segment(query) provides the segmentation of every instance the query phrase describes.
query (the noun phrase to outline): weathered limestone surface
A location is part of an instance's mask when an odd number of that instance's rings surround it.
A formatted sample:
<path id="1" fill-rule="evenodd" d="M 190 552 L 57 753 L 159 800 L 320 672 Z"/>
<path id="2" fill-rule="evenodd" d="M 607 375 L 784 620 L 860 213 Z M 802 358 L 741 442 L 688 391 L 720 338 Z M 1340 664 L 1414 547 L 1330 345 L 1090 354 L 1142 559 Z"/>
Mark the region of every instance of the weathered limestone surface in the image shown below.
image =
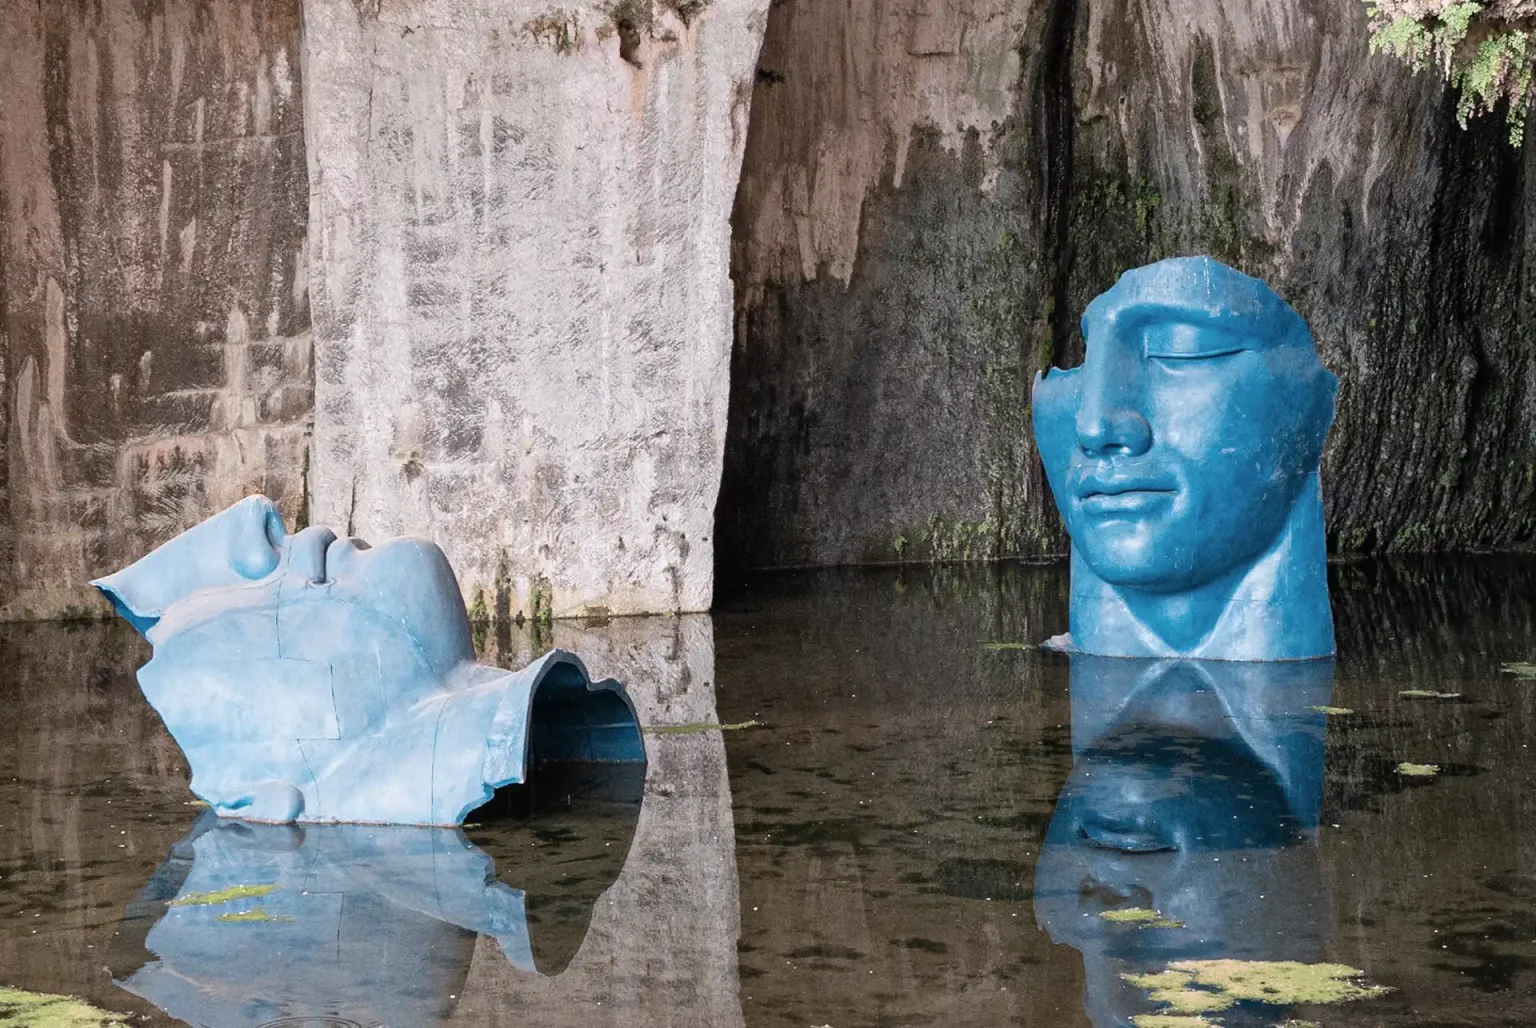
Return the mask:
<path id="1" fill-rule="evenodd" d="M 786 0 L 771 11 L 734 222 L 738 334 L 718 544 L 728 561 L 749 567 L 1055 553 L 1065 544 L 1037 469 L 1028 427 L 1029 382 L 1039 368 L 1080 358 L 1080 310 L 1123 270 L 1169 255 L 1205 252 L 1269 279 L 1310 321 L 1326 363 L 1343 378 L 1339 418 L 1323 466 L 1332 545 L 1339 551 L 1527 546 L 1536 538 L 1536 353 L 1530 313 L 1529 154 L 1508 149 L 1500 118 L 1460 131 L 1442 82 L 1368 50 L 1365 7 L 1356 0 L 1053 0 L 932 5 L 923 0 L 873 0 L 856 8 Z"/>
<path id="2" fill-rule="evenodd" d="M 411 533 L 431 536 L 448 552 L 473 611 L 502 617 L 707 609 L 711 600 L 714 509 L 726 418 L 731 307 L 728 226 L 766 0 L 555 8 L 538 0 L 356 4 L 351 0 L 306 0 L 306 129 L 309 139 L 317 366 L 314 483 L 316 519 L 372 538 Z"/>
<path id="3" fill-rule="evenodd" d="M 293 515 L 301 510 L 312 379 L 307 294 L 306 195 L 297 0 L 165 1 L 100 5 L 0 0 L 0 383 L 0 619 L 52 616 L 101 604 L 86 584 L 251 491 L 265 491 Z"/>
<path id="4" fill-rule="evenodd" d="M 1020 84 L 1032 75 L 1045 5 L 1037 0 L 980 0 L 967 4 L 889 0 L 847 5 L 790 0 L 772 7 L 754 97 L 753 116 L 734 220 L 737 318 L 731 422 L 719 523 L 721 553 L 728 565 L 777 566 L 1038 552 L 1056 529 L 1037 514 L 1044 482 L 1035 469 L 1026 405 L 1037 340 L 1034 325 L 1044 301 L 1037 224 L 1045 197 L 1032 169 L 1002 151 L 1030 147 L 1028 117 L 1020 115 Z"/>

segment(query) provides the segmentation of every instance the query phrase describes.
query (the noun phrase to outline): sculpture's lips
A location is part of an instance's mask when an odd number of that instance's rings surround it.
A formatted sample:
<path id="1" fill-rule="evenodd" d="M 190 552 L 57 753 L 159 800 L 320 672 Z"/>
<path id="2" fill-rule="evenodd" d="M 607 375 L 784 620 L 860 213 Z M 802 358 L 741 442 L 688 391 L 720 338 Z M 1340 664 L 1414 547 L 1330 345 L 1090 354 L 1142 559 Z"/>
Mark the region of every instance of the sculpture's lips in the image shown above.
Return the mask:
<path id="1" fill-rule="evenodd" d="M 1089 475 L 1079 480 L 1074 491 L 1082 509 L 1089 514 L 1140 513 L 1172 500 L 1177 491 L 1173 484 L 1163 479 L 1151 479 L 1139 476 Z"/>
<path id="2" fill-rule="evenodd" d="M 1090 822 L 1079 827 L 1079 837 L 1081 841 L 1093 847 L 1128 853 L 1147 853 L 1168 851 L 1176 848 L 1156 832 L 1138 825 Z"/>

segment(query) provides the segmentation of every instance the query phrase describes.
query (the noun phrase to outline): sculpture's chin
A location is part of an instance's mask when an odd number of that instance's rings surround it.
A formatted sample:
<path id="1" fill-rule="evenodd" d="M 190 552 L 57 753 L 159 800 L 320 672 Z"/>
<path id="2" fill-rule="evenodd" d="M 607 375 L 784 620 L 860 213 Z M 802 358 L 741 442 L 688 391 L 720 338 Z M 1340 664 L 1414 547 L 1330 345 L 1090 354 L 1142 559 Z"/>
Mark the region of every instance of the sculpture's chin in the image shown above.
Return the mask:
<path id="1" fill-rule="evenodd" d="M 1241 570 L 1245 572 L 1266 551 L 1266 543 L 1259 538 L 1213 538 L 1192 525 L 1189 529 L 1176 523 L 1148 522 L 1134 524 L 1120 523 L 1082 526 L 1074 535 L 1074 542 L 1088 568 L 1102 581 L 1117 588 L 1152 594 L 1174 594 L 1197 590 Z"/>
<path id="2" fill-rule="evenodd" d="M 1102 581 L 1114 587 L 1158 594 L 1180 592 L 1195 588 L 1220 575 L 1221 570 L 1192 566 L 1188 552 L 1182 547 L 1167 545 L 1167 537 L 1152 539 L 1141 533 L 1130 535 L 1099 531 L 1080 533 L 1079 551 L 1088 567 Z"/>

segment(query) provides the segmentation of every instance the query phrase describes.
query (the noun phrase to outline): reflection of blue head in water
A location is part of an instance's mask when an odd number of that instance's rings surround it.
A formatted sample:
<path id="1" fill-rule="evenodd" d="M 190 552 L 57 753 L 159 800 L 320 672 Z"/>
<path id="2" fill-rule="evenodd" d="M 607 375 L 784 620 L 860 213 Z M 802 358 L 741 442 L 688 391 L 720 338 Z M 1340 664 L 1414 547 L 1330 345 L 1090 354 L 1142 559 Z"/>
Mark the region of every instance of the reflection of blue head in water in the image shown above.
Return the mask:
<path id="1" fill-rule="evenodd" d="M 591 683 L 579 659 L 557 650 L 515 674 L 473 663 L 468 623 L 454 575 L 442 551 L 430 542 L 405 538 L 374 547 L 315 526 L 289 536 L 269 499 L 252 496 L 171 540 L 131 566 L 95 583 L 154 646 L 154 658 L 139 671 L 140 685 L 189 759 L 195 792 L 222 814 L 253 820 L 456 824 L 497 787 L 524 780 L 529 761 L 645 761 L 634 711 L 617 682 Z"/>
<path id="2" fill-rule="evenodd" d="M 1319 461 L 1333 414 L 1337 380 L 1322 366 L 1304 321 L 1265 284 L 1207 258 L 1178 258 L 1131 271 L 1089 305 L 1083 319 L 1087 357 L 1078 369 L 1052 369 L 1034 383 L 1034 433 L 1054 496 L 1072 539 L 1071 644 L 1081 652 L 1120 656 L 1179 656 L 1240 661 L 1317 658 L 1333 653 L 1332 623 L 1327 601 Z"/>
<path id="3" fill-rule="evenodd" d="M 530 974 L 557 975 L 573 956 L 588 926 L 594 905 L 620 872 L 636 825 L 643 771 L 606 782 L 598 804 L 590 795 L 576 799 L 581 815 L 560 815 L 554 857 L 529 846 L 531 831 L 507 824 L 495 828 L 520 859 L 499 871 L 489 854 L 456 829 L 360 825 L 256 825 L 204 816 L 159 869 L 130 907 L 110 956 L 115 983 L 189 1024 L 253 1028 L 287 1018 L 334 1018 L 337 1024 L 422 1026 L 446 1023 L 463 988 L 477 935 L 493 938 L 510 965 Z M 580 886 L 568 886 L 558 871 L 575 861 L 583 868 Z"/>
<path id="4" fill-rule="evenodd" d="M 1315 837 L 1321 803 L 1325 715 L 1307 708 L 1326 704 L 1332 688 L 1333 662 L 1255 663 L 1131 660 L 1072 656 L 1073 769 L 1058 801 L 1035 874 L 1035 910 L 1054 941 L 1071 945 L 1084 955 L 1088 1012 L 1097 1028 L 1129 1024 L 1130 1013 L 1146 1011 L 1145 994 L 1121 980 L 1121 974 L 1161 970 L 1169 962 L 1186 959 L 1318 960 L 1331 925 L 1331 901 L 1323 884 Z M 1100 914 L 1129 907 L 1156 910 L 1181 928 L 1140 928 L 1103 919 Z"/>

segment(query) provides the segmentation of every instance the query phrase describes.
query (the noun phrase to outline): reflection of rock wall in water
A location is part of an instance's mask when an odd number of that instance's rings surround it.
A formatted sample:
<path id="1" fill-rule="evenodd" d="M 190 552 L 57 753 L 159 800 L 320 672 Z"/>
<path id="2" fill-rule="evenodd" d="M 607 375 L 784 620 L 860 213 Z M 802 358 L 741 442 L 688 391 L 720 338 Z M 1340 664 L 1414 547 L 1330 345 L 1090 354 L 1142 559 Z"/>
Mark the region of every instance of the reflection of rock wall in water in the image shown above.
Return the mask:
<path id="1" fill-rule="evenodd" d="M 619 878 L 598 903 L 580 950 L 561 974 L 549 979 L 515 973 L 490 939 L 479 940 L 454 1024 L 527 1024 L 596 1028 L 607 1025 L 648 1028 L 731 1028 L 742 1024 L 736 953 L 740 921 L 731 798 L 720 731 L 647 734 L 648 762 L 646 791 L 628 860 Z M 713 628 L 708 617 L 688 616 L 672 619 L 619 619 L 604 625 L 555 624 L 554 644 L 579 649 L 592 675 L 618 677 L 628 687 L 643 725 L 687 725 L 717 722 Z M 531 640 L 517 640 L 517 648 L 534 645 Z"/>
<path id="2" fill-rule="evenodd" d="M 185 759 L 139 691 L 132 671 L 149 656 L 149 647 L 126 623 L 0 625 L 0 785 L 0 983 L 31 990 L 80 996 L 107 1010 L 145 1013 L 150 1026 L 181 1024 L 156 1015 L 155 1008 L 117 990 L 100 970 L 126 903 L 143 885 L 198 813 L 189 805 Z"/>
<path id="3" fill-rule="evenodd" d="M 299 5 L 297 1 L 88 5 L 0 1 L 0 264 L 0 431 L 0 619 L 51 616 L 98 602 L 86 580 L 129 561 L 198 520 L 255 490 L 277 497 L 291 517 L 300 511 L 312 400 Z"/>
<path id="4" fill-rule="evenodd" d="M 747 612 L 716 615 L 723 721 L 761 720 L 766 728 L 732 732 L 728 738 L 742 896 L 740 961 L 745 1019 L 752 1025 L 892 1024 L 1081 1026 L 1082 958 L 1038 929 L 1027 899 L 1056 793 L 1072 761 L 1065 659 L 1028 650 L 987 648 L 985 644 L 1037 642 L 1066 619 L 1065 569 L 976 567 L 837 572 L 770 579 Z"/>
<path id="5" fill-rule="evenodd" d="M 1325 360 L 1344 382 L 1323 476 L 1335 549 L 1484 547 L 1529 542 L 1536 533 L 1535 350 L 1525 325 L 1526 155 L 1508 150 L 1499 118 L 1461 132 L 1437 78 L 1367 52 L 1366 11 L 1357 0 L 1169 3 L 1139 0 L 942 3 L 884 0 L 850 7 L 789 0 L 771 10 L 734 220 L 737 335 L 719 543 L 723 554 L 747 566 L 1032 554 L 1064 548 L 1040 478 L 1026 421 L 1030 379 L 1037 369 L 1081 354 L 1076 322 L 1086 302 L 1124 269 L 1170 255 L 1203 251 L 1268 279 L 1309 318 Z"/>

